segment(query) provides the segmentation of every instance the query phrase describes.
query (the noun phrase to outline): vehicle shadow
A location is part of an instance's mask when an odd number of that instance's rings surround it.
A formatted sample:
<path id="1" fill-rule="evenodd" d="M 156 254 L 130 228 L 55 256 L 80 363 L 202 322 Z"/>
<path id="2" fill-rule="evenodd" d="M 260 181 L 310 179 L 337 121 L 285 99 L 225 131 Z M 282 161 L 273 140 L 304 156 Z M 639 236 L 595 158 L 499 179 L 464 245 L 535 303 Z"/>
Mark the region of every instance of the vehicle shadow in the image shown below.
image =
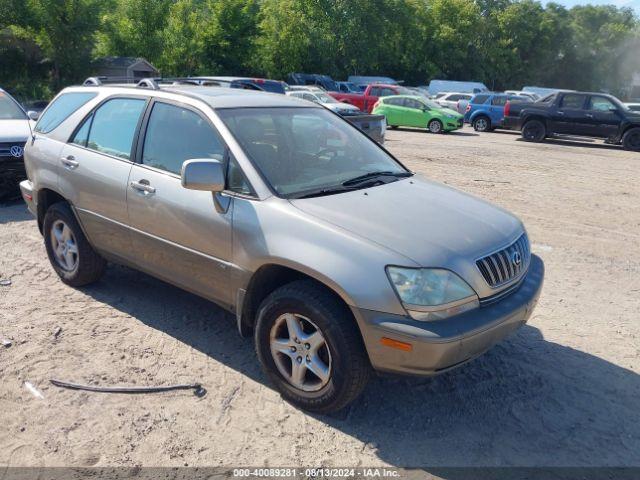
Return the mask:
<path id="1" fill-rule="evenodd" d="M 606 144 L 590 138 L 570 137 L 563 137 L 561 138 L 547 138 L 540 144 L 548 144 L 561 146 L 580 147 L 596 149 L 611 150 L 624 151 L 621 145 L 614 145 Z M 515 140 L 517 141 L 526 142 L 521 137 Z"/>
<path id="2" fill-rule="evenodd" d="M 454 479 L 471 478 L 468 471 L 437 470 L 440 467 L 491 466 L 640 466 L 640 376 L 632 371 L 585 352 L 546 340 L 538 328 L 526 326 L 483 356 L 456 370 L 433 378 L 374 378 L 361 397 L 348 409 L 332 416 L 312 415 L 318 420 L 363 442 L 363 451 L 385 463 L 402 467 L 417 467 L 440 477 Z M 111 266 L 103 280 L 82 290 L 88 295 L 136 318 L 145 324 L 168 335 L 258 382 L 270 386 L 258 365 L 251 340 L 238 337 L 233 317 L 208 301 L 128 268 Z"/>
<path id="3" fill-rule="evenodd" d="M 28 210 L 25 203 L 20 199 L 14 200 L 0 203 L 0 224 L 12 223 L 33 220 L 34 218 Z"/>
<path id="4" fill-rule="evenodd" d="M 412 132 L 423 132 L 433 136 L 429 131 L 423 128 L 401 127 L 394 128 L 389 131 Z M 454 130 L 456 131 L 442 133 L 442 135 L 465 136 L 477 136 L 480 134 L 473 132 L 467 132 L 459 130 Z"/>

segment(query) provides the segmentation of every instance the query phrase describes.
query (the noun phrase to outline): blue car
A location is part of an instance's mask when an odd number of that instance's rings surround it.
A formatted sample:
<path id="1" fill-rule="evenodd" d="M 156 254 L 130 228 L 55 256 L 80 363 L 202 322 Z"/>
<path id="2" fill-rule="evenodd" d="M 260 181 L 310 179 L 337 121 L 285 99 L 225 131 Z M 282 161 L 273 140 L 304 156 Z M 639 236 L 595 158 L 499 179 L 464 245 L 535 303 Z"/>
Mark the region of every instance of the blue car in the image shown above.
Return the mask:
<path id="1" fill-rule="evenodd" d="M 480 93 L 473 96 L 466 108 L 464 119 L 465 123 L 470 123 L 477 132 L 487 132 L 495 129 L 504 127 L 504 108 L 507 101 L 517 100 L 520 101 L 527 101 L 527 98 L 501 93 Z"/>

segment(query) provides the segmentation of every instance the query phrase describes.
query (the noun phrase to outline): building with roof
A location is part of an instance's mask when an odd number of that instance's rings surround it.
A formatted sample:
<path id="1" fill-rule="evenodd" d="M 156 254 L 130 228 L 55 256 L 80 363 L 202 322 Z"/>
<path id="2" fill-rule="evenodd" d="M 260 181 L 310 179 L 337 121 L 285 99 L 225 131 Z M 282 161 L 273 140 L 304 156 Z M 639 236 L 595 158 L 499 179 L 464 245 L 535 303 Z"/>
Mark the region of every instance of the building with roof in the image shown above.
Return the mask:
<path id="1" fill-rule="evenodd" d="M 125 79 L 129 81 L 137 81 L 146 78 L 158 77 L 160 75 L 158 70 L 149 62 L 145 58 L 123 57 L 103 57 L 95 60 L 95 72 L 96 76 L 115 77 Z"/>

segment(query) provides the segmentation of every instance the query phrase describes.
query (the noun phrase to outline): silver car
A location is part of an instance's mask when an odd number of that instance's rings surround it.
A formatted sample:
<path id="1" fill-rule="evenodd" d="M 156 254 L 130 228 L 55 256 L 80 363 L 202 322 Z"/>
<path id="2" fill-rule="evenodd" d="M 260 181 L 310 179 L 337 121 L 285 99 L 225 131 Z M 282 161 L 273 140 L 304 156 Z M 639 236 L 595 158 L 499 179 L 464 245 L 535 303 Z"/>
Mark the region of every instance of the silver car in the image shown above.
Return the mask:
<path id="1" fill-rule="evenodd" d="M 21 184 L 23 196 L 38 222 L 52 266 L 64 283 L 78 287 L 99 280 L 108 262 L 131 266 L 206 298 L 234 313 L 240 334 L 253 335 L 257 354 L 266 374 L 287 401 L 313 412 L 331 412 L 346 406 L 358 396 L 374 371 L 433 376 L 477 357 L 527 321 L 537 301 L 543 281 L 543 262 L 532 254 L 522 221 L 500 208 L 412 173 L 387 151 L 344 120 L 321 107 L 291 97 L 216 87 L 178 86 L 150 88 L 91 86 L 66 88 L 44 112 L 26 146 L 25 159 L 29 179 Z"/>

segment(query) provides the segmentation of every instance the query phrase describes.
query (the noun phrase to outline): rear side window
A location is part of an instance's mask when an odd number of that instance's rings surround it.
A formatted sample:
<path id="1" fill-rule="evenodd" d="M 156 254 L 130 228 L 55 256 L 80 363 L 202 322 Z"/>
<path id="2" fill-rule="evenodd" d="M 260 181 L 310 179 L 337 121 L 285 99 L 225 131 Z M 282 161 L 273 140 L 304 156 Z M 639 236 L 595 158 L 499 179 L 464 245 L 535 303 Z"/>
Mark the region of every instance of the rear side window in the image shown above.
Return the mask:
<path id="1" fill-rule="evenodd" d="M 210 158 L 223 161 L 225 150 L 223 141 L 207 120 L 192 110 L 160 102 L 154 104 L 149 120 L 145 137 L 141 163 L 176 174 L 180 174 L 183 162 L 190 159 L 199 159 Z"/>
<path id="2" fill-rule="evenodd" d="M 408 98 L 404 99 L 404 106 L 408 108 L 415 109 L 421 109 L 425 106 L 422 103 L 414 99 L 411 99 Z"/>
<path id="3" fill-rule="evenodd" d="M 131 158 L 131 153 L 134 136 L 141 115 L 146 103 L 145 99 L 116 98 L 107 101 L 94 112 L 89 131 L 86 146 L 93 150 L 116 157 L 128 160 Z M 78 132 L 79 135 L 85 129 L 84 124 Z"/>
<path id="4" fill-rule="evenodd" d="M 492 105 L 497 106 L 503 106 L 506 104 L 507 98 L 506 96 L 494 96 L 491 102 Z"/>
<path id="5" fill-rule="evenodd" d="M 402 98 L 398 98 L 390 97 L 392 98 L 388 98 L 384 99 L 383 103 L 389 105 L 398 106 L 402 106 L 403 104 L 404 99 Z"/>
<path id="6" fill-rule="evenodd" d="M 34 131 L 45 134 L 50 132 L 57 127 L 72 114 L 82 106 L 98 95 L 93 92 L 70 92 L 61 95 L 56 99 L 52 103 L 46 110 L 36 125 Z"/>
<path id="7" fill-rule="evenodd" d="M 585 95 L 566 94 L 561 100 L 560 107 L 567 108 L 578 109 L 582 109 L 584 105 L 585 99 Z"/>
<path id="8" fill-rule="evenodd" d="M 484 104 L 487 100 L 490 97 L 487 95 L 477 95 L 472 99 L 471 103 L 476 104 Z"/>

